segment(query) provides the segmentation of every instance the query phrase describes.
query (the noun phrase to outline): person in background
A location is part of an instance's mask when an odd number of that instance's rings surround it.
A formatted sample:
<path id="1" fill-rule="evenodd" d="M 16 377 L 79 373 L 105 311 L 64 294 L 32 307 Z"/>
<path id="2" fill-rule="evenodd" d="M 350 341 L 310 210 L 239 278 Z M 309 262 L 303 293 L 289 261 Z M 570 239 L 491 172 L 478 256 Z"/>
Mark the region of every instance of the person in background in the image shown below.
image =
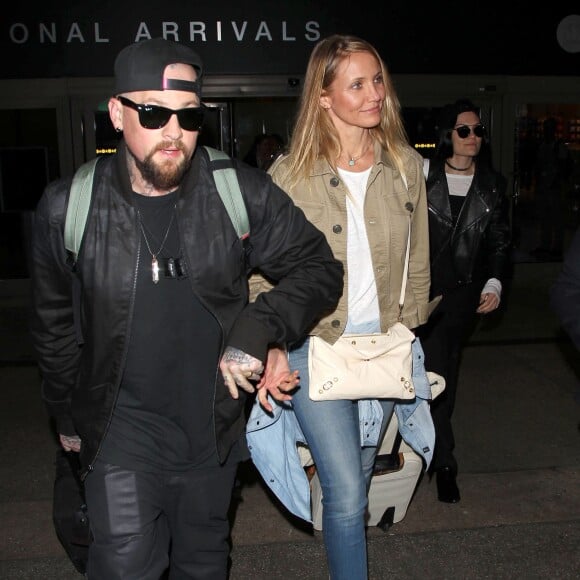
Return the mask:
<path id="1" fill-rule="evenodd" d="M 429 261 L 426 195 L 421 156 L 407 143 L 399 102 L 385 64 L 375 48 L 364 40 L 352 36 L 334 35 L 319 42 L 310 56 L 296 122 L 288 153 L 277 160 L 270 169 L 273 178 L 326 236 L 335 256 L 345 265 L 345 289 L 337 307 L 332 309 L 298 341 L 290 344 L 288 358 L 282 349 L 272 349 L 268 356 L 269 362 L 258 397 L 265 409 L 273 410 L 266 397 L 269 390 L 278 402 L 286 397 L 310 449 L 322 487 L 323 535 L 331 580 L 364 580 L 368 577 L 365 520 L 368 491 L 378 446 L 393 412 L 394 400 L 377 400 L 378 413 L 365 428 L 363 406 L 371 401 L 341 400 L 315 402 L 310 399 L 308 363 L 309 337 L 316 335 L 333 344 L 342 334 L 386 332 L 399 318 L 399 300 L 409 228 L 411 222 L 410 265 L 402 322 L 411 329 L 426 322 L 429 312 Z M 299 372 L 299 389 L 288 394 L 289 368 Z M 251 284 L 252 293 L 259 297 L 260 285 L 267 289 L 266 281 L 254 277 Z M 369 430 L 371 423 L 376 430 L 373 440 L 361 441 L 361 430 Z M 269 364 L 277 356 L 279 364 Z M 266 444 L 276 440 L 266 436 Z M 426 413 L 432 430 L 431 417 Z"/>
<path id="2" fill-rule="evenodd" d="M 207 151 L 196 146 L 205 111 L 201 104 L 202 60 L 188 45 L 153 38 L 125 47 L 115 60 L 115 91 L 108 104 L 111 123 L 124 136 L 115 155 L 100 160 L 95 173 L 92 206 L 76 268 L 72 271 L 62 237 L 70 178 L 48 185 L 35 211 L 32 246 L 32 299 L 31 332 L 42 377 L 42 395 L 65 451 L 79 453 L 92 536 L 88 559 L 88 577 L 94 580 L 128 579 L 157 580 L 169 569 L 171 578 L 226 580 L 229 554 L 228 510 L 238 463 L 247 457 L 244 407 L 262 373 L 269 344 L 297 341 L 325 310 L 334 307 L 343 289 L 343 270 L 324 237 L 265 172 L 234 162 L 249 217 L 251 234 L 244 244 L 238 237 L 215 185 Z M 279 283 L 271 292 L 248 304 L 248 270 L 258 267 Z M 74 294 L 74 279 L 82 290 Z"/>
<path id="3" fill-rule="evenodd" d="M 427 178 L 431 272 L 431 296 L 442 296 L 441 301 L 425 326 L 418 330 L 425 355 L 426 368 L 445 377 L 446 390 L 430 404 L 436 431 L 436 444 L 430 473 L 435 473 L 439 501 L 453 503 L 461 501 L 457 481 L 458 466 L 454 454 L 455 440 L 451 421 L 455 403 L 461 351 L 465 340 L 478 314 L 488 315 L 499 307 L 502 291 L 502 283 L 509 271 L 511 243 L 505 178 L 492 168 L 488 135 L 479 115 L 479 110 L 470 100 L 462 99 L 443 107 L 438 125 L 439 139 L 433 159 L 425 161 L 425 174 Z"/>
<path id="4" fill-rule="evenodd" d="M 244 158 L 243 161 L 266 172 L 275 159 L 282 153 L 284 146 L 284 142 L 281 136 L 277 134 L 267 134 L 258 134 L 255 138 L 250 149 Z"/>
<path id="5" fill-rule="evenodd" d="M 574 234 L 573 238 L 567 250 L 560 270 L 550 289 L 550 307 L 558 317 L 564 329 L 573 342 L 576 348 L 580 351 L 580 227 Z"/>
<path id="6" fill-rule="evenodd" d="M 564 141 L 557 136 L 557 120 L 553 117 L 549 117 L 543 121 L 543 137 L 536 150 L 535 167 L 534 171 L 535 179 L 535 194 L 538 218 L 540 225 L 540 245 L 531 252 L 540 260 L 551 259 L 562 259 L 562 254 L 565 229 L 565 214 L 564 193 L 563 189 L 572 172 L 573 162 L 570 152 Z"/>
<path id="7" fill-rule="evenodd" d="M 550 307 L 559 319 L 563 329 L 568 335 L 577 350 L 580 351 L 580 227 L 578 227 L 565 254 L 562 266 L 550 289 Z M 577 385 L 574 397 L 577 403 L 580 403 L 580 384 Z M 580 422 L 577 427 L 580 429 Z"/>

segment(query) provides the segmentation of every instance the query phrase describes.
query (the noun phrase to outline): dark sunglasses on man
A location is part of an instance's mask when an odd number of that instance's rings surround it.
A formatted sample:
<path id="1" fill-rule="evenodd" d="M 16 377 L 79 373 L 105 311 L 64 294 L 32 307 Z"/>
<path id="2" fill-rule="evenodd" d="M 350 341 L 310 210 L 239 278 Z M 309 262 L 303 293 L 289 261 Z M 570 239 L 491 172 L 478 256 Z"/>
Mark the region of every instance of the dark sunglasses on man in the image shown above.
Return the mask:
<path id="1" fill-rule="evenodd" d="M 118 99 L 122 104 L 137 111 L 140 124 L 143 128 L 150 129 L 158 129 L 164 127 L 169 121 L 171 117 L 175 114 L 182 129 L 189 131 L 199 131 L 203 124 L 205 109 L 203 105 L 199 107 L 190 107 L 176 110 L 156 105 L 146 104 L 138 104 L 123 96 L 119 96 Z"/>
<path id="2" fill-rule="evenodd" d="M 478 124 L 472 127 L 468 125 L 460 125 L 454 128 L 460 138 L 463 139 L 467 138 L 472 131 L 476 137 L 481 138 L 485 135 L 485 128 L 482 124 Z"/>

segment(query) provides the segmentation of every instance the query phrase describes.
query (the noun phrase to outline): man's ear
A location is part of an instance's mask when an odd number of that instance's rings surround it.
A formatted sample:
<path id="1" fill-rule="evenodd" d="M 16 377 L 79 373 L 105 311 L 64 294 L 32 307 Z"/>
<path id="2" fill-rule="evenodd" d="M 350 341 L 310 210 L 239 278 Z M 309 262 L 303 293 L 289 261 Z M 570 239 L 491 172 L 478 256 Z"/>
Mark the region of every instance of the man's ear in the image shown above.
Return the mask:
<path id="1" fill-rule="evenodd" d="M 117 132 L 123 131 L 123 108 L 119 100 L 111 96 L 108 103 L 109 116 L 113 126 Z"/>

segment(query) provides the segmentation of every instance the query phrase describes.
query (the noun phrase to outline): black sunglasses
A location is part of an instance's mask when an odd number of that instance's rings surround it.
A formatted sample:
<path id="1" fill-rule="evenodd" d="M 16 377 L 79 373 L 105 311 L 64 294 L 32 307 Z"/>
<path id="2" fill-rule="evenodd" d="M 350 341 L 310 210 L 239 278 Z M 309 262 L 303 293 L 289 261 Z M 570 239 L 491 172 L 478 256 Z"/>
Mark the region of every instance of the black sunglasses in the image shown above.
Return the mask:
<path id="1" fill-rule="evenodd" d="M 472 131 L 475 136 L 479 138 L 483 137 L 485 133 L 485 128 L 482 124 L 478 124 L 473 127 L 466 125 L 461 125 L 452 129 L 457 132 L 458 136 L 462 139 L 464 139 L 468 137 Z"/>
<path id="2" fill-rule="evenodd" d="M 175 114 L 181 127 L 185 130 L 190 131 L 199 131 L 202 126 L 204 118 L 204 107 L 192 107 L 176 110 L 156 105 L 144 104 L 138 104 L 123 96 L 119 96 L 118 99 L 123 105 L 133 109 L 138 112 L 139 121 L 142 127 L 148 129 L 158 129 L 164 127 L 169 121 L 171 117 Z"/>

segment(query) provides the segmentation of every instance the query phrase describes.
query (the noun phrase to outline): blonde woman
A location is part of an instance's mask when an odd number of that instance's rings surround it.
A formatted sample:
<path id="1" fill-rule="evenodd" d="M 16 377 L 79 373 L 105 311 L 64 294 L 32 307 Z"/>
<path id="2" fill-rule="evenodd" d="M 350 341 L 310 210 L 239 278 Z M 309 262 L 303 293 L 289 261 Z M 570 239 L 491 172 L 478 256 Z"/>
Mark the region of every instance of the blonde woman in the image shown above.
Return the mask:
<path id="1" fill-rule="evenodd" d="M 376 50 L 369 43 L 355 37 L 335 35 L 320 41 L 311 54 L 305 77 L 304 89 L 288 154 L 278 159 L 269 170 L 273 178 L 326 236 L 336 257 L 345 266 L 345 287 L 337 308 L 322 317 L 303 340 L 290 346 L 288 356 L 281 350 L 270 351 L 265 377 L 259 385 L 258 400 L 267 409 L 273 409 L 268 400 L 269 393 L 279 400 L 295 380 L 295 375 L 288 375 L 288 368 L 298 371 L 300 386 L 286 396 L 312 454 L 321 483 L 323 495 L 323 532 L 331 579 L 359 580 L 367 578 L 367 555 L 365 535 L 365 517 L 367 494 L 380 435 L 384 432 L 392 414 L 394 401 L 382 400 L 373 446 L 361 444 L 359 401 L 313 402 L 308 395 L 308 336 L 316 335 L 333 344 L 342 334 L 384 332 L 396 322 L 410 218 L 411 223 L 410 266 L 402 322 L 411 329 L 427 321 L 430 279 L 426 194 L 422 158 L 408 144 L 400 112 L 400 105 L 385 65 Z M 254 293 L 260 291 L 254 281 Z M 269 461 L 277 455 L 270 452 Z"/>

